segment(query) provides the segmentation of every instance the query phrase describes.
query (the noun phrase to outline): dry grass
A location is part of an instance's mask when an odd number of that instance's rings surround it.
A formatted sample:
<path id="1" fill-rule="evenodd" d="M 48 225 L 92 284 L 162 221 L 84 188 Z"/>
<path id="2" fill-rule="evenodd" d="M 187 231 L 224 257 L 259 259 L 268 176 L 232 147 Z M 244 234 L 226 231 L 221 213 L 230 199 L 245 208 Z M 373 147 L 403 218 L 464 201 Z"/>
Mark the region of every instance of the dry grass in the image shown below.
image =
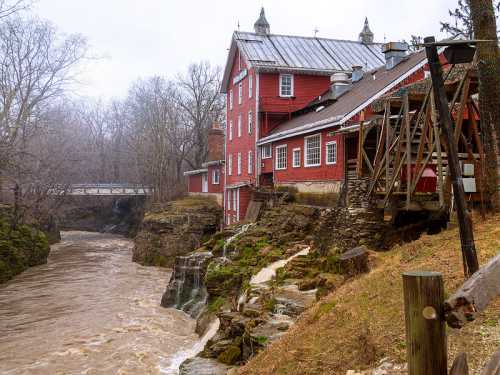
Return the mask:
<path id="1" fill-rule="evenodd" d="M 266 349 L 240 370 L 240 374 L 271 374 L 290 375 L 345 374 L 347 370 L 372 368 L 380 358 L 388 357 L 401 364 L 406 361 L 404 314 L 401 273 L 410 270 L 428 270 L 442 272 L 445 282 L 445 288 L 448 295 L 464 283 L 458 229 L 454 228 L 434 236 L 423 235 L 419 240 L 394 248 L 389 253 L 376 253 L 372 255 L 373 271 L 346 284 L 320 301 L 303 315 L 286 336 Z M 467 352 L 471 374 L 476 374 L 500 344 L 500 298 L 497 298 L 478 319 L 461 330 L 448 329 L 449 363 L 461 351 Z M 500 250 L 500 214 L 483 221 L 475 220 L 476 247 L 482 265 Z"/>

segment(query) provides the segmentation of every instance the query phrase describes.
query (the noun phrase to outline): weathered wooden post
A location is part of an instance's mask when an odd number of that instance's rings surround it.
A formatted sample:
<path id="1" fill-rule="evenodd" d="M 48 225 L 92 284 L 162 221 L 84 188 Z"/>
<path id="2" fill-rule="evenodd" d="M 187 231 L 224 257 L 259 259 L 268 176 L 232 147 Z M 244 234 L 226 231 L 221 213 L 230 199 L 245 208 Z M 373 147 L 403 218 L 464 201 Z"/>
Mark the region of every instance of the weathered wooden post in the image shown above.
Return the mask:
<path id="1" fill-rule="evenodd" d="M 434 37 L 426 37 L 424 40 L 434 94 L 439 115 L 439 121 L 442 126 L 444 138 L 448 146 L 447 151 L 449 172 L 453 186 L 453 192 L 459 226 L 462 250 L 465 259 L 464 266 L 465 277 L 467 278 L 478 270 L 479 266 L 475 247 L 471 215 L 467 208 L 462 178 L 458 156 L 457 141 L 456 143 L 448 101 L 446 95 L 442 73 L 442 69 Z"/>
<path id="2" fill-rule="evenodd" d="M 408 375 L 447 375 L 447 354 L 445 324 L 442 318 L 442 309 L 444 298 L 444 291 L 442 274 L 434 272 L 405 272 L 403 276 L 403 282 L 405 313 L 408 371 Z"/>

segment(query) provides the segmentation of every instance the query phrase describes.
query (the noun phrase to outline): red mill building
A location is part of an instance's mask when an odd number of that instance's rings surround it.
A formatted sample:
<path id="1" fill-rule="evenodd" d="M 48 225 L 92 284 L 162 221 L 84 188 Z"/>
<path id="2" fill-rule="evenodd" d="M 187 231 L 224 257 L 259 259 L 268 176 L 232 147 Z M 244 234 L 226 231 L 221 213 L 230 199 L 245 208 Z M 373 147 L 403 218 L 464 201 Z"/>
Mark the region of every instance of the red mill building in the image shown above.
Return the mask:
<path id="1" fill-rule="evenodd" d="M 208 160 L 202 164 L 202 169 L 185 172 L 184 175 L 187 176 L 188 190 L 189 195 L 197 195 L 214 197 L 220 205 L 223 205 L 224 175 L 224 132 L 219 123 L 214 123 L 208 134 Z"/>
<path id="2" fill-rule="evenodd" d="M 358 120 L 362 111 L 369 116 L 371 103 L 385 93 L 413 80 L 422 79 L 425 60 L 423 53 L 408 55 L 406 45 L 402 43 L 390 43 L 384 46 L 373 41 L 373 35 L 366 20 L 358 40 L 354 41 L 309 37 L 301 37 L 272 34 L 263 9 L 254 27 L 255 33 L 234 31 L 224 74 L 221 91 L 227 95 L 226 155 L 225 216 L 227 224 L 243 220 L 253 191 L 258 185 L 292 186 L 303 192 L 338 192 L 343 181 L 345 172 L 345 148 L 343 135 L 335 131 Z"/>

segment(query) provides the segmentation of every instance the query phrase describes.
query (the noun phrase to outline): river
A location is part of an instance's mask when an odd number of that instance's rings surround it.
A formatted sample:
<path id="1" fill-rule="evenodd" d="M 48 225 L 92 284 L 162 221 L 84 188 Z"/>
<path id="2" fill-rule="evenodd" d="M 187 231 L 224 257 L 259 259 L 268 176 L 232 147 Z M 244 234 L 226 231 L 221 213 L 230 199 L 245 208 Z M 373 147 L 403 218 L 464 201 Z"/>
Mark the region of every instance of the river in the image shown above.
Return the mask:
<path id="1" fill-rule="evenodd" d="M 29 269 L 6 284 L 0 286 L 0 374 L 51 374 L 174 374 L 171 363 L 179 360 L 179 353 L 188 352 L 199 341 L 194 331 L 195 321 L 183 312 L 162 308 L 159 304 L 170 275 L 170 270 L 153 267 L 143 267 L 131 261 L 133 241 L 115 235 L 73 231 L 63 233 L 62 243 L 53 246 L 47 264 Z"/>

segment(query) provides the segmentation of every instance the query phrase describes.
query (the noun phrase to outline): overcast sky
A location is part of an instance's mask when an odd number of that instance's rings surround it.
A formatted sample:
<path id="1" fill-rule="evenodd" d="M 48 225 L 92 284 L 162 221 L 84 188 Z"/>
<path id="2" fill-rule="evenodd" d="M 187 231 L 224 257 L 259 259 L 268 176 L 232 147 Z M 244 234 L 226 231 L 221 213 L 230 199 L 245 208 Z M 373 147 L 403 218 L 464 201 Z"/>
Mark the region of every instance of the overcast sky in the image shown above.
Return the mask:
<path id="1" fill-rule="evenodd" d="M 40 17 L 51 20 L 63 33 L 80 33 L 88 39 L 92 54 L 100 58 L 85 66 L 82 86 L 78 89 L 81 95 L 108 98 L 125 96 L 129 86 L 136 78 L 154 75 L 174 76 L 179 72 L 183 72 L 190 63 L 206 60 L 215 65 L 224 65 L 233 30 L 237 29 L 239 22 L 241 31 L 252 31 L 262 5 L 265 9 L 272 33 L 312 36 L 315 29 L 319 29 L 318 36 L 343 39 L 357 39 L 366 15 L 377 41 L 390 41 L 408 38 L 412 34 L 424 36 L 432 35 L 441 36 L 439 20 L 449 19 L 447 9 L 456 7 L 457 0 L 283 0 L 42 0 L 38 0 L 34 10 Z"/>

